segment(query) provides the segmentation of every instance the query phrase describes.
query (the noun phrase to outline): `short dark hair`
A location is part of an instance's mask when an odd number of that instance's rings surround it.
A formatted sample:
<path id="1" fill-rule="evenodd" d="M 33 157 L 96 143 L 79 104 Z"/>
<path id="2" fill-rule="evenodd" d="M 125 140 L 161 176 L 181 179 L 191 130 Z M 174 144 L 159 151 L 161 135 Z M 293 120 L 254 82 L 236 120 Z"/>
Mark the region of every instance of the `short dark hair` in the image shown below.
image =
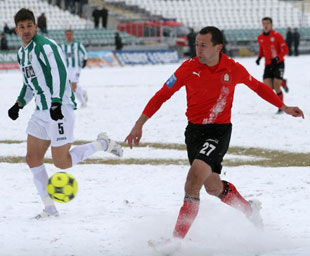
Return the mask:
<path id="1" fill-rule="evenodd" d="M 67 29 L 66 28 L 65 33 L 68 32 L 72 32 L 73 34 L 73 30 L 71 29 Z"/>
<path id="2" fill-rule="evenodd" d="M 36 23 L 35 20 L 35 18 L 33 12 L 31 10 L 24 8 L 21 9 L 16 13 L 14 17 L 15 24 L 17 27 L 17 23 L 21 21 L 29 20 L 33 21 L 34 25 Z"/>
<path id="3" fill-rule="evenodd" d="M 224 43 L 223 34 L 218 28 L 212 26 L 208 26 L 203 28 L 199 31 L 199 35 L 200 34 L 204 35 L 210 33 L 212 36 L 211 41 L 213 44 L 214 45 L 222 44 Z"/>
<path id="4" fill-rule="evenodd" d="M 265 17 L 261 19 L 263 20 L 261 21 L 266 21 L 266 20 L 270 21 L 271 25 L 273 23 L 272 20 L 272 18 L 270 17 Z"/>

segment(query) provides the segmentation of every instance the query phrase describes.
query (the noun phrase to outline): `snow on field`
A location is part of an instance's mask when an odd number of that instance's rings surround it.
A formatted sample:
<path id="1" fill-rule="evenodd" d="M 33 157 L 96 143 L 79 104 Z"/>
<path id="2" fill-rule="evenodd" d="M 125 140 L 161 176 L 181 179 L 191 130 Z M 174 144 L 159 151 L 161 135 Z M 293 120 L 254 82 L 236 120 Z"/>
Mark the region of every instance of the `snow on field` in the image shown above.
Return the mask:
<path id="1" fill-rule="evenodd" d="M 28 255 L 65 256 L 99 255 L 116 256 L 157 255 L 146 245 L 149 239 L 157 239 L 170 236 L 184 195 L 182 190 L 189 166 L 161 165 L 79 165 L 68 171 L 76 177 L 79 185 L 78 196 L 70 203 L 57 205 L 61 214 L 60 218 L 37 222 L 31 218 L 43 209 L 32 182 L 32 178 L 26 164 L 16 164 L 0 163 L 1 172 L 0 245 L 0 256 L 24 256 Z M 224 167 L 226 174 L 223 178 L 234 183 L 242 194 L 248 199 L 257 198 L 263 202 L 262 214 L 266 225 L 264 231 L 258 231 L 249 224 L 243 215 L 202 192 L 201 197 L 201 210 L 181 249 L 176 255 L 209 255 L 213 256 L 226 255 L 257 255 L 266 256 L 289 255 L 304 256 L 309 255 L 310 247 L 309 199 L 310 191 L 309 167 L 267 168 L 252 166 Z M 124 140 L 147 101 L 162 85 L 170 76 L 179 64 L 167 65 L 145 66 L 83 70 L 80 83 L 88 90 L 89 98 L 88 108 L 76 110 L 75 138 L 79 140 L 93 140 L 99 131 L 107 131 L 109 135 L 119 141 Z M 232 115 L 233 129 L 231 146 L 258 147 L 308 153 L 310 158 L 309 132 L 310 97 L 310 77 L 309 72 L 310 56 L 287 57 L 285 76 L 291 91 L 285 95 L 286 105 L 298 105 L 304 110 L 306 119 L 297 119 L 284 115 L 275 115 L 276 108 L 265 102 L 244 85 L 237 85 Z M 142 142 L 177 143 L 184 144 L 184 130 L 187 122 L 184 113 L 186 109 L 185 92 L 182 88 L 159 111 L 145 126 Z M 0 140 L 26 140 L 25 130 L 27 122 L 33 110 L 32 104 L 21 110 L 19 119 L 14 122 L 7 117 L 7 110 L 14 103 L 22 82 L 19 71 L 0 72 L 0 92 L 2 96 L 0 103 Z M 141 148 L 131 150 L 125 148 L 125 157 L 156 159 L 169 158 L 187 158 L 184 151 Z M 0 143 L 0 156 L 23 156 L 26 150 L 25 143 L 17 144 Z M 263 66 L 256 67 L 255 58 L 238 59 L 255 78 L 262 78 Z M 50 175 L 58 170 L 48 163 L 47 168 Z M 107 157 L 107 154 L 97 154 L 93 157 Z"/>

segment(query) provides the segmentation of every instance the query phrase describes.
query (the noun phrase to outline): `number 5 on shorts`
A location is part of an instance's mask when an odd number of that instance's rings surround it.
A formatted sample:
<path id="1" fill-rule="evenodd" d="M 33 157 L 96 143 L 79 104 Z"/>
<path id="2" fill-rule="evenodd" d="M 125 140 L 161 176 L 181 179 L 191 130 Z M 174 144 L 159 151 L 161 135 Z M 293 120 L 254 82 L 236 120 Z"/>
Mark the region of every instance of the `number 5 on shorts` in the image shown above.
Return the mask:
<path id="1" fill-rule="evenodd" d="M 202 154 L 207 155 L 205 156 L 209 156 L 213 150 L 214 151 L 216 148 L 216 146 L 212 144 L 208 143 L 210 142 L 205 142 L 202 148 L 199 153 Z"/>
<path id="2" fill-rule="evenodd" d="M 64 134 L 64 130 L 63 123 L 58 123 L 58 128 L 59 134 Z"/>

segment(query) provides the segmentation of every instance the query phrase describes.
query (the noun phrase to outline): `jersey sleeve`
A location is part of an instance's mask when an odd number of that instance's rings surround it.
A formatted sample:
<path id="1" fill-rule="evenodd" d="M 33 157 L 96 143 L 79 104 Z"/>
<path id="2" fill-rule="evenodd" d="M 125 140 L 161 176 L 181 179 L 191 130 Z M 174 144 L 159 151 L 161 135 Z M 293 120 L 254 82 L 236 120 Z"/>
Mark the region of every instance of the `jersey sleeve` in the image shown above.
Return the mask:
<path id="1" fill-rule="evenodd" d="M 290 52 L 289 51 L 288 47 L 283 37 L 279 32 L 277 35 L 278 45 L 279 43 L 280 52 L 278 52 L 278 57 L 281 59 L 283 59 L 285 55 L 286 55 Z"/>
<path id="2" fill-rule="evenodd" d="M 236 73 L 239 74 L 239 83 L 242 83 L 247 85 L 250 89 L 254 91 L 262 98 L 266 101 L 270 103 L 278 108 L 280 108 L 284 105 L 283 101 L 279 98 L 269 86 L 257 80 L 248 73 L 248 72 L 241 64 L 237 63 L 237 67 Z"/>
<path id="3" fill-rule="evenodd" d="M 18 101 L 22 103 L 23 107 L 29 103 L 32 99 L 34 95 L 32 90 L 29 86 L 28 87 L 26 83 L 24 83 L 21 90 L 19 95 L 17 99 Z"/>
<path id="4" fill-rule="evenodd" d="M 263 49 L 259 40 L 259 36 L 257 39 L 259 46 L 259 48 L 258 57 L 262 58 L 264 56 L 263 51 Z"/>
<path id="5" fill-rule="evenodd" d="M 24 79 L 23 85 L 18 97 L 17 100 L 22 103 L 23 107 L 29 103 L 32 99 L 34 96 L 34 94 L 32 90 L 29 86 L 27 86 L 25 78 L 23 74 L 23 79 Z M 21 60 L 18 51 L 17 56 L 17 61 L 19 65 L 21 72 L 23 73 L 22 71 L 21 64 Z"/>
<path id="6" fill-rule="evenodd" d="M 165 83 L 161 89 L 155 93 L 155 94 L 149 101 L 143 111 L 143 114 L 150 118 L 155 114 L 164 102 L 168 100 L 171 96 L 183 86 L 184 86 L 185 79 L 188 75 L 188 66 L 185 61 L 176 71 L 175 71 Z"/>
<path id="7" fill-rule="evenodd" d="M 49 85 L 51 92 L 51 99 L 52 103 L 62 103 L 62 99 L 65 91 L 65 87 L 67 82 L 67 71 L 62 52 L 61 48 L 58 45 L 54 44 L 47 44 L 43 46 L 44 50 L 43 51 L 43 55 L 45 54 L 46 58 L 48 61 L 52 79 L 51 80 L 51 84 Z"/>
<path id="8" fill-rule="evenodd" d="M 79 43 L 79 50 L 82 54 L 83 58 L 83 60 L 87 60 L 88 59 L 88 55 L 86 50 L 83 44 L 81 43 Z"/>

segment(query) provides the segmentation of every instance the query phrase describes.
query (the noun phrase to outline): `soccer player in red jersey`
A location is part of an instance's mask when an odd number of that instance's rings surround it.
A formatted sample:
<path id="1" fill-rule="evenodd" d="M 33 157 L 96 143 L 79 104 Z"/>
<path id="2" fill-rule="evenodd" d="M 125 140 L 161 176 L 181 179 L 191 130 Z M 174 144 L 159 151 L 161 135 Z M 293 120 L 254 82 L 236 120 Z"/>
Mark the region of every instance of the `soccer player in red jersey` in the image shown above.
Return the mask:
<path id="1" fill-rule="evenodd" d="M 255 64 L 259 65 L 262 57 L 265 57 L 265 68 L 263 78 L 263 82 L 275 90 L 279 98 L 283 101 L 283 94 L 281 88 L 283 80 L 284 81 L 283 77 L 284 73 L 284 56 L 288 54 L 289 50 L 287 45 L 284 39 L 281 34 L 272 29 L 272 19 L 269 17 L 265 17 L 262 19 L 263 31 L 258 37 L 257 40 L 259 44 L 259 50 L 258 57 Z M 283 84 L 285 91 L 287 91 L 286 80 Z M 277 113 L 281 113 L 282 111 L 280 108 Z"/>
<path id="2" fill-rule="evenodd" d="M 150 100 L 126 139 L 131 149 L 133 144 L 138 145 L 141 138 L 143 125 L 159 109 L 161 105 L 183 86 L 186 86 L 187 100 L 187 111 L 188 125 L 185 132 L 185 139 L 190 167 L 185 185 L 185 194 L 184 203 L 180 210 L 173 234 L 175 238 L 184 238 L 198 213 L 200 192 L 203 185 L 209 194 L 218 197 L 221 201 L 242 211 L 254 224 L 263 225 L 259 213 L 259 201 L 248 201 L 242 197 L 233 184 L 227 181 L 221 180 L 220 175 L 222 168 L 222 160 L 228 149 L 232 129 L 231 114 L 234 92 L 236 84 L 244 83 L 261 97 L 278 108 L 282 109 L 287 114 L 296 117 L 304 117 L 302 110 L 297 107 L 286 106 L 280 98 L 275 94 L 271 88 L 252 77 L 242 65 L 229 58 L 221 52 L 223 45 L 223 36 L 220 30 L 215 27 L 206 27 L 201 29 L 196 38 L 196 57 L 185 61 Z"/>

